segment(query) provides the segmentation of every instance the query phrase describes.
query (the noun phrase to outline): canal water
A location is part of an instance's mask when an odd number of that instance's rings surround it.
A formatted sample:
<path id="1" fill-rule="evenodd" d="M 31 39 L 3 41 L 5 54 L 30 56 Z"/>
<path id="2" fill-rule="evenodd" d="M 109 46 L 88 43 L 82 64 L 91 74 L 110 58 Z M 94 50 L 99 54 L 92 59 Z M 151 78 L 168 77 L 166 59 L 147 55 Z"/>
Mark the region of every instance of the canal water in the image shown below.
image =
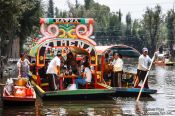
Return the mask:
<path id="1" fill-rule="evenodd" d="M 42 101 L 38 96 L 35 106 L 3 106 L 1 101 L 0 106 L 0 116 L 80 116 L 134 116 L 153 115 L 174 116 L 175 114 L 175 66 L 157 66 L 152 68 L 150 72 L 149 79 L 149 87 L 158 90 L 157 94 L 150 95 L 152 96 L 150 97 L 141 97 L 140 102 L 136 102 L 136 98 L 134 97 L 119 97 L 115 98 L 115 97 L 108 100 L 84 100 L 78 101 L 80 100 L 72 101 L 61 101 L 57 100 L 51 101 Z"/>

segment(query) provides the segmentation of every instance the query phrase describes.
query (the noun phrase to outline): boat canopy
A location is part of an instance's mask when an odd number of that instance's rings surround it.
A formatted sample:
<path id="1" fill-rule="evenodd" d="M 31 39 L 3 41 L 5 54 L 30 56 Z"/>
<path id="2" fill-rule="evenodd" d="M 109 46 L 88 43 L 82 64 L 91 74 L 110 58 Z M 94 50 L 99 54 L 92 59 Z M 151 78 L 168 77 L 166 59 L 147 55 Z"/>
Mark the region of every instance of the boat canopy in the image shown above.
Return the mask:
<path id="1" fill-rule="evenodd" d="M 122 45 L 118 45 L 104 46 L 95 46 L 96 51 L 97 49 L 97 54 L 99 55 L 103 55 L 109 50 L 114 51 L 112 52 L 116 52 L 120 54 L 124 57 L 136 58 L 140 56 L 140 54 L 135 48 L 125 45 L 120 44 Z"/>

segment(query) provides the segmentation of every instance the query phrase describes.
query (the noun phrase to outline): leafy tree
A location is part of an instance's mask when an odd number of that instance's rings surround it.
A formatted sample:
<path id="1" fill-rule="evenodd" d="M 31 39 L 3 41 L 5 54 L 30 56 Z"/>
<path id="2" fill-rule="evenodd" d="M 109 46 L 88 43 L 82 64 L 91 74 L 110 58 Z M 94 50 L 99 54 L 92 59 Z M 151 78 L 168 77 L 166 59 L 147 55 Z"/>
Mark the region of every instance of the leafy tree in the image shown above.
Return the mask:
<path id="1" fill-rule="evenodd" d="M 129 37 L 131 36 L 131 26 L 132 28 L 131 22 L 132 24 L 131 14 L 129 12 L 126 16 L 126 36 Z"/>
<path id="2" fill-rule="evenodd" d="M 161 8 L 158 4 L 155 8 L 155 10 L 153 10 L 149 8 L 147 8 L 147 9 L 143 17 L 144 17 L 143 21 L 144 25 L 143 25 L 145 29 L 146 33 L 144 34 L 146 34 L 148 38 L 147 40 L 147 44 L 144 46 L 149 46 L 147 47 L 151 48 L 151 54 L 157 50 L 155 49 L 159 46 L 155 46 L 157 45 L 157 42 L 159 38 L 159 32 L 161 20 Z"/>
<path id="3" fill-rule="evenodd" d="M 133 21 L 132 32 L 132 36 L 138 37 L 137 36 L 137 31 L 139 26 L 138 21 L 139 20 L 135 20 Z"/>
<path id="4" fill-rule="evenodd" d="M 174 10 L 170 10 L 169 12 L 168 10 L 166 21 L 167 19 L 167 26 L 166 24 L 168 32 L 167 34 L 168 42 L 168 44 L 170 49 L 171 55 L 173 52 L 173 46 L 175 38 L 174 39 L 175 33 L 174 34 L 175 30 L 175 26 L 174 28 L 175 24 L 175 14 Z"/>
<path id="5" fill-rule="evenodd" d="M 18 35 L 20 38 L 21 51 L 22 49 L 23 51 L 22 46 L 23 45 L 25 41 L 27 36 L 31 36 L 33 37 L 37 35 L 35 34 L 39 34 L 38 33 L 37 29 L 38 31 L 40 26 L 39 21 L 39 16 L 40 18 L 43 14 L 43 10 L 42 5 L 40 0 L 34 0 L 31 2 L 27 2 L 26 6 L 27 5 L 30 9 L 26 10 L 22 15 L 22 17 L 20 21 L 19 22 L 21 26 L 20 27 L 20 32 L 19 30 Z"/>
<path id="6" fill-rule="evenodd" d="M 87 11 L 90 7 L 93 0 L 84 0 L 85 4 L 85 8 Z"/>
<path id="7" fill-rule="evenodd" d="M 11 0 L 8 0 L 4 1 L 0 1 L 0 9 L 1 7 L 0 15 L 1 19 L 0 17 L 0 30 L 1 46 L 1 51 L 2 49 L 1 55 L 3 55 L 7 56 L 7 55 L 11 48 L 9 47 L 11 46 L 16 33 L 19 29 L 19 25 L 20 26 L 18 19 L 19 20 L 24 10 L 21 6 L 23 6 L 24 8 L 24 6 L 21 2 L 20 0 L 15 2 L 16 1 Z M 20 7 L 17 7 L 18 6 Z"/>
<path id="8" fill-rule="evenodd" d="M 55 17 L 58 18 L 59 18 L 59 14 L 60 16 L 58 8 L 56 6 L 55 9 Z"/>
<path id="9" fill-rule="evenodd" d="M 41 7 L 41 0 L 29 0 L 31 1 L 25 0 L 5 0 L 0 1 L 0 7 L 2 8 L 0 12 L 0 34 L 0 38 L 2 39 L 1 44 L 2 55 L 6 55 L 4 56 L 11 55 L 9 54 L 12 50 L 12 48 L 13 40 L 19 37 L 20 37 L 21 44 L 24 39 L 25 39 L 25 36 L 30 35 L 33 29 L 32 26 L 38 24 L 39 18 L 39 14 L 38 9 L 42 8 Z"/>
<path id="10" fill-rule="evenodd" d="M 49 18 L 53 18 L 54 16 L 54 5 L 53 0 L 49 0 L 49 4 L 47 14 L 48 19 Z"/>
<path id="11" fill-rule="evenodd" d="M 75 0 L 75 4 L 76 2 L 75 6 L 76 10 L 80 5 L 78 2 L 78 0 Z"/>

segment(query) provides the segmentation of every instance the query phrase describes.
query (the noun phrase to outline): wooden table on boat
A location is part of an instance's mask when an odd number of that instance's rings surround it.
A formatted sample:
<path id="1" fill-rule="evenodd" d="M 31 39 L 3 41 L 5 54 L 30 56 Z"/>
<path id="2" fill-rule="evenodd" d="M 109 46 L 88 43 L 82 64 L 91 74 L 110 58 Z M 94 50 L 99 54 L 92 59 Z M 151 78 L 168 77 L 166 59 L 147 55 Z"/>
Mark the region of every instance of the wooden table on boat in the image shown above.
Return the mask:
<path id="1" fill-rule="evenodd" d="M 59 80 L 60 82 L 60 90 L 63 90 L 63 79 L 66 78 L 71 78 L 72 80 L 72 84 L 76 83 L 75 82 L 76 77 L 77 79 L 77 75 L 73 75 L 75 74 L 71 75 L 61 75 Z"/>

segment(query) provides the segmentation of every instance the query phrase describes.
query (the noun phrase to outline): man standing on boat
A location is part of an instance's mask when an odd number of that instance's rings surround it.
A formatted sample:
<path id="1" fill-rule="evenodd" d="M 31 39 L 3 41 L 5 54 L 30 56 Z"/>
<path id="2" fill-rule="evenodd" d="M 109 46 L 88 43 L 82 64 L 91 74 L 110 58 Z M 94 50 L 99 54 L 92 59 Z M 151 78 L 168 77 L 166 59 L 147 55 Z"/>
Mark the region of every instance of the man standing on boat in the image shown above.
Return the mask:
<path id="1" fill-rule="evenodd" d="M 111 85 L 113 87 L 121 87 L 122 85 L 121 86 L 121 81 L 123 70 L 123 61 L 118 53 L 114 53 L 113 57 L 114 55 L 114 58 L 112 63 L 113 67 L 113 72 L 114 72 Z"/>
<path id="2" fill-rule="evenodd" d="M 138 87 L 138 83 L 139 84 L 141 80 L 144 81 L 146 75 L 149 68 L 149 64 L 151 63 L 151 59 L 148 55 L 148 49 L 147 48 L 143 48 L 142 51 L 143 52 L 142 55 L 140 55 L 138 62 L 137 77 L 138 75 L 138 82 L 135 87 Z M 145 83 L 144 88 L 149 88 L 148 85 L 148 78 Z"/>
<path id="3" fill-rule="evenodd" d="M 60 49 L 57 53 L 57 54 L 50 62 L 47 69 L 46 74 L 48 74 L 49 78 L 49 89 L 52 90 L 58 90 L 59 89 L 56 83 L 56 80 L 58 80 L 58 76 L 60 73 L 61 59 L 61 52 Z"/>

